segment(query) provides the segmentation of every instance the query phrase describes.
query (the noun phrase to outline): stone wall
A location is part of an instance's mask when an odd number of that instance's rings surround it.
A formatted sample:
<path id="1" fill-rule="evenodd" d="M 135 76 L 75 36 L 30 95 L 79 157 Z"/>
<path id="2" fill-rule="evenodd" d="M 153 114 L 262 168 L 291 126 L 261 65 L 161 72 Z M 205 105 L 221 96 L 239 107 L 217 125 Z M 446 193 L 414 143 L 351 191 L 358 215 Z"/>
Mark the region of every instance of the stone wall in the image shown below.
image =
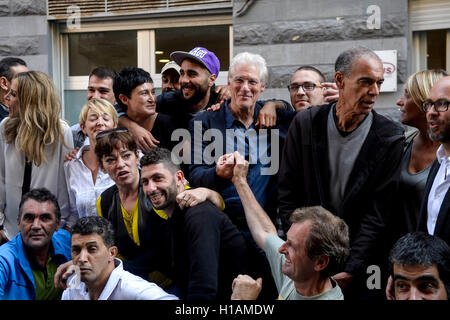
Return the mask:
<path id="1" fill-rule="evenodd" d="M 402 84 L 406 80 L 408 73 L 407 69 L 408 0 L 331 0 L 255 0 L 242 15 L 238 16 L 237 12 L 246 0 L 234 0 L 234 14 L 233 18 L 234 38 L 234 54 L 245 51 L 261 54 L 266 59 L 269 69 L 269 80 L 262 98 L 281 98 L 289 100 L 287 88 L 291 75 L 300 65 L 307 64 L 313 65 L 321 70 L 329 81 L 333 79 L 334 71 L 334 63 L 339 53 L 348 48 L 359 45 L 367 46 L 375 50 L 398 50 L 398 84 L 397 92 L 391 93 L 382 93 L 376 105 L 377 110 L 395 119 L 398 115 L 395 103 L 401 92 Z M 380 9 L 381 24 L 379 29 L 367 29 L 367 20 L 371 14 L 366 12 L 369 5 L 377 5 Z"/>
<path id="2" fill-rule="evenodd" d="M 10 56 L 20 57 L 27 63 L 30 69 L 39 70 L 45 72 L 49 72 L 49 35 L 45 0 L 0 0 L 0 59 Z"/>

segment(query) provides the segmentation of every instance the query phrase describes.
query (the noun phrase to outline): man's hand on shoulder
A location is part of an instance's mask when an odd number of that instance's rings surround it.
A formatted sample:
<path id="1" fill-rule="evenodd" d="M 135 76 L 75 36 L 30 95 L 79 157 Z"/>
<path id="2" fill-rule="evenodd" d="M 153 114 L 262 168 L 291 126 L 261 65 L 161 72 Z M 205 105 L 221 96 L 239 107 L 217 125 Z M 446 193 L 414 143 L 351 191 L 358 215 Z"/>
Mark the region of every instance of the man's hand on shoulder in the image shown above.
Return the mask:
<path id="1" fill-rule="evenodd" d="M 185 208 L 193 207 L 208 200 L 215 206 L 220 210 L 223 210 L 222 206 L 224 206 L 223 201 L 220 196 L 220 194 L 213 190 L 207 188 L 201 187 L 197 187 L 199 188 L 185 190 L 177 195 L 176 200 L 181 210 Z"/>
<path id="2" fill-rule="evenodd" d="M 189 189 L 184 191 L 180 193 L 176 196 L 176 200 L 181 210 L 182 209 L 192 207 L 207 200 L 209 190 L 205 188 L 197 188 L 193 189 Z"/>
<path id="3" fill-rule="evenodd" d="M 215 112 L 219 110 L 220 110 L 221 106 L 221 104 L 220 103 L 216 103 L 216 104 L 210 106 L 205 110 L 209 111 L 213 111 Z"/>
<path id="4" fill-rule="evenodd" d="M 259 112 L 257 121 L 254 126 L 261 128 L 261 129 L 270 128 L 276 126 L 277 115 L 276 113 L 277 105 L 277 101 L 270 100 L 264 103 L 264 105 Z M 284 103 L 283 106 L 284 108 Z"/>
<path id="5" fill-rule="evenodd" d="M 325 82 L 320 84 L 322 85 L 324 91 L 323 93 L 324 97 L 324 101 L 327 103 L 334 102 L 332 101 L 337 101 L 339 97 L 339 91 L 337 86 L 336 83 Z"/>
<path id="6" fill-rule="evenodd" d="M 156 139 L 153 136 L 150 132 L 126 116 L 126 115 L 119 118 L 119 125 L 127 128 L 129 132 L 133 135 L 137 145 L 139 149 L 140 149 L 144 152 L 149 150 L 152 148 L 156 148 L 160 142 Z"/>
<path id="7" fill-rule="evenodd" d="M 229 85 L 216 85 L 215 90 L 215 92 L 219 95 L 218 99 L 219 103 L 219 106 L 225 102 L 227 100 L 231 98 L 231 92 L 228 86 Z"/>
<path id="8" fill-rule="evenodd" d="M 78 152 L 80 148 L 78 147 L 75 148 L 75 149 L 71 151 L 65 156 L 64 161 L 65 162 L 71 161 L 71 160 L 75 159 Z"/>

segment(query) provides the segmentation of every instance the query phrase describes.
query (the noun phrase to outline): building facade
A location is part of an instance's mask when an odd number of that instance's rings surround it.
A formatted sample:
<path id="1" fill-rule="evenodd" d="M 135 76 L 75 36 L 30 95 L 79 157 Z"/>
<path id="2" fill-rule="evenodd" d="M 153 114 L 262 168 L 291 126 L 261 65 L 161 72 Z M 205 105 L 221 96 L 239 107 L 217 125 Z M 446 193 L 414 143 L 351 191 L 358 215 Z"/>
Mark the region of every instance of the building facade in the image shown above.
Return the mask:
<path id="1" fill-rule="evenodd" d="M 63 115 L 72 125 L 77 121 L 79 111 L 84 103 L 89 71 L 97 66 L 108 65 L 118 70 L 128 65 L 136 65 L 150 72 L 157 88 L 161 84 L 160 70 L 173 50 L 189 50 L 196 46 L 204 46 L 216 52 L 221 62 L 221 72 L 218 79 L 218 84 L 226 84 L 228 67 L 231 57 L 239 52 L 248 51 L 261 54 L 267 61 L 269 69 L 269 79 L 263 98 L 278 98 L 289 100 L 287 87 L 291 74 L 302 64 L 314 65 L 323 71 L 329 81 L 333 79 L 335 60 L 339 53 L 350 47 L 364 45 L 385 55 L 385 77 L 391 81 L 383 89 L 376 105 L 378 111 L 396 120 L 399 116 L 395 103 L 409 74 L 427 68 L 450 69 L 450 0 L 258 0 L 147 0 L 0 0 L 0 57 L 18 56 L 24 59 L 30 68 L 50 73 L 59 91 L 64 108 Z"/>

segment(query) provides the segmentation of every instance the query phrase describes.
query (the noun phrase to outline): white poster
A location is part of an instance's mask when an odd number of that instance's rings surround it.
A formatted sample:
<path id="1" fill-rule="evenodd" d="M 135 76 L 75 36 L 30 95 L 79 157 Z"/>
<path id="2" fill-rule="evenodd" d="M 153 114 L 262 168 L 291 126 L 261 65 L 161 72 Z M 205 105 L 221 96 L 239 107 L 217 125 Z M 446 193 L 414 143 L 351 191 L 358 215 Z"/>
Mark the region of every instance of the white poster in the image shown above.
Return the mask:
<path id="1" fill-rule="evenodd" d="M 384 73 L 384 82 L 381 87 L 381 92 L 397 92 L 397 50 L 383 50 L 379 51 L 374 51 L 381 59 L 383 63 Z"/>

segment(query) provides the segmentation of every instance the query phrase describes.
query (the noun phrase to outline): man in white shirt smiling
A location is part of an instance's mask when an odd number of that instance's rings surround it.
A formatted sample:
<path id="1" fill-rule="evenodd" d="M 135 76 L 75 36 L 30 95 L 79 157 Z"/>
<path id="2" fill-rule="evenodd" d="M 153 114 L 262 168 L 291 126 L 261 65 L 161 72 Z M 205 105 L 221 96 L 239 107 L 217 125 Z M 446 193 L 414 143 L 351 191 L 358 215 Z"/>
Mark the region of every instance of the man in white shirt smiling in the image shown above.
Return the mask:
<path id="1" fill-rule="evenodd" d="M 450 184 L 450 112 L 449 108 L 450 100 L 450 77 L 445 77 L 434 84 L 430 92 L 430 98 L 423 105 L 423 109 L 426 114 L 428 125 L 428 132 L 431 139 L 443 143 L 436 152 L 437 158 L 433 164 L 425 188 L 424 198 L 422 204 L 421 213 L 418 225 L 418 230 L 440 237 L 450 245 L 450 194 L 449 190 Z"/>
<path id="2" fill-rule="evenodd" d="M 75 268 L 80 270 L 68 280 L 68 288 L 63 293 L 62 300 L 179 300 L 176 296 L 167 293 L 155 284 L 147 281 L 124 270 L 121 259 L 115 258 L 118 249 L 113 244 L 114 235 L 112 227 L 109 221 L 99 216 L 90 216 L 79 219 L 72 229 L 72 261 Z M 82 282 L 77 284 L 78 280 Z"/>

